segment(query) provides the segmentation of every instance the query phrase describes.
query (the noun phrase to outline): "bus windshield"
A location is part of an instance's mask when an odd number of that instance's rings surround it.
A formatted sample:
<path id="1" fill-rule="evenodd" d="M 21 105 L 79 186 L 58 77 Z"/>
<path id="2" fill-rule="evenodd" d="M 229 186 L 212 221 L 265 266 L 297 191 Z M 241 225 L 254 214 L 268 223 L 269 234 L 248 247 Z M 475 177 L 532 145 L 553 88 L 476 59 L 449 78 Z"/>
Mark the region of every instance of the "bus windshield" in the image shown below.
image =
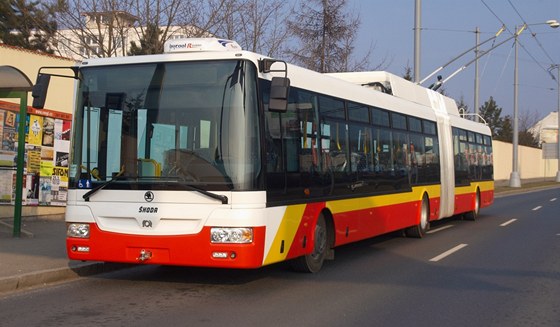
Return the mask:
<path id="1" fill-rule="evenodd" d="M 70 168 L 70 188 L 83 187 L 84 179 L 90 182 L 92 188 L 108 182 L 106 189 L 137 189 L 141 187 L 152 189 L 190 189 L 183 186 L 189 185 L 204 190 L 251 190 L 256 188 L 261 167 L 256 79 L 256 70 L 252 63 L 241 60 L 222 60 L 218 61 L 173 62 L 87 67 L 81 69 L 81 82 L 78 93 L 78 105 L 75 115 L 72 164 Z"/>

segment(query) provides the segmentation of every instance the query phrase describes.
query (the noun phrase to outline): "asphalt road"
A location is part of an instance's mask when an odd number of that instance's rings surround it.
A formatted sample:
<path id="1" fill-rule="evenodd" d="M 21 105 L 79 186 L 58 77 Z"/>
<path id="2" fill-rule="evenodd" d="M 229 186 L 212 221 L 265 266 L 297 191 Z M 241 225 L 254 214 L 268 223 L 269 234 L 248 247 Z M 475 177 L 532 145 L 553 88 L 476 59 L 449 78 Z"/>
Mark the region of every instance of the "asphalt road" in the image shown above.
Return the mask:
<path id="1" fill-rule="evenodd" d="M 498 198 L 492 207 L 483 209 L 476 222 L 451 219 L 433 224 L 429 236 L 419 240 L 391 234 L 336 249 L 334 261 L 327 262 L 321 272 L 314 275 L 290 272 L 286 263 L 248 271 L 149 266 L 134 268 L 14 294 L 0 298 L 0 326 L 171 326 L 486 326 L 560 326 L 560 188 L 531 193 Z"/>

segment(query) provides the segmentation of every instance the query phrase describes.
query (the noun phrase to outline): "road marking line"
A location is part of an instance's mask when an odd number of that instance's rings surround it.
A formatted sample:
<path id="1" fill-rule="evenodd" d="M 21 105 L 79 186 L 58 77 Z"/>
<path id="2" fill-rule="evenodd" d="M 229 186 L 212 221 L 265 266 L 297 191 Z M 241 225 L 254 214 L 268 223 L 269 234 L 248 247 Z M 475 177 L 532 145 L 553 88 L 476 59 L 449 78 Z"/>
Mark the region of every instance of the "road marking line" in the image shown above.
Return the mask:
<path id="1" fill-rule="evenodd" d="M 455 225 L 447 225 L 436 229 L 430 230 L 427 232 L 425 233 L 429 234 L 432 234 L 452 227 Z"/>
<path id="2" fill-rule="evenodd" d="M 550 202 L 553 202 L 557 200 L 557 198 L 554 198 L 550 199 Z"/>
<path id="3" fill-rule="evenodd" d="M 508 221 L 501 224 L 501 225 L 499 226 L 504 227 L 516 221 L 518 219 L 512 219 Z"/>
<path id="4" fill-rule="evenodd" d="M 458 251 L 467 246 L 469 245 L 467 244 L 459 244 L 453 248 L 431 259 L 428 261 L 435 262 L 439 261 L 442 259 Z"/>
<path id="5" fill-rule="evenodd" d="M 538 206 L 534 208 L 533 207 L 532 211 L 536 211 L 542 208 L 542 206 Z"/>

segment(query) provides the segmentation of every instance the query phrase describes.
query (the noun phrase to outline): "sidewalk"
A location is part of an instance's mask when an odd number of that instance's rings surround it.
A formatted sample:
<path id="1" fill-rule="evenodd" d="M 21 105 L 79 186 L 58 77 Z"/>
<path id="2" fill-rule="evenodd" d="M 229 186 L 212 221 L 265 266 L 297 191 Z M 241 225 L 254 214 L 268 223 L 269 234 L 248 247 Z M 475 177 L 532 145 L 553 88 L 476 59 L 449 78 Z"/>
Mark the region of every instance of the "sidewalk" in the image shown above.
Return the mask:
<path id="1" fill-rule="evenodd" d="M 0 296 L 5 293 L 46 284 L 110 271 L 131 266 L 124 264 L 114 264 L 98 262 L 85 262 L 69 260 L 66 256 L 64 211 L 64 207 L 24 207 L 22 215 L 21 238 L 13 238 L 13 206 L 0 206 Z M 520 188 L 511 188 L 507 186 L 496 186 L 496 197 L 548 188 L 559 188 L 560 184 L 553 182 L 540 182 L 536 183 L 526 183 Z"/>
<path id="2" fill-rule="evenodd" d="M 22 215 L 21 238 L 13 238 L 13 206 L 0 206 L 0 296 L 5 293 L 36 286 L 114 270 L 125 265 L 107 264 L 99 262 L 85 262 L 70 260 L 66 257 L 65 242 L 65 235 L 64 208 L 58 207 L 38 207 L 24 208 Z"/>

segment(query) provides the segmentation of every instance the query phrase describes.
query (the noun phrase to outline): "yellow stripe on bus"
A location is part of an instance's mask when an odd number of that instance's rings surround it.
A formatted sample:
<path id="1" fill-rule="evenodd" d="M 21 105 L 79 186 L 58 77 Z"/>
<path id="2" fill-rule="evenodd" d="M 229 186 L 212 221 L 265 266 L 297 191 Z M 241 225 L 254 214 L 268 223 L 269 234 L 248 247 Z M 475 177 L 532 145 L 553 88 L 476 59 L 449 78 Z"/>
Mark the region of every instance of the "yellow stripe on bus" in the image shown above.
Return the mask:
<path id="1" fill-rule="evenodd" d="M 350 211 L 361 210 L 398 204 L 416 201 L 421 201 L 423 193 L 427 193 L 430 198 L 440 198 L 440 185 L 430 185 L 428 186 L 423 186 L 413 187 L 412 192 L 399 193 L 393 194 L 374 196 L 363 198 L 349 199 L 332 201 L 328 201 L 326 206 L 330 209 L 333 214 L 343 213 Z"/>
<path id="2" fill-rule="evenodd" d="M 485 181 L 481 182 L 471 182 L 471 184 L 467 186 L 456 187 L 455 190 L 455 195 L 474 194 L 476 191 L 477 186 L 479 188 L 481 192 L 488 191 L 490 191 L 494 189 L 494 182 L 492 181 Z"/>
<path id="3" fill-rule="evenodd" d="M 279 227 L 276 233 L 275 238 L 263 264 L 269 264 L 285 260 L 293 242 L 297 231 L 301 223 L 306 206 L 306 204 L 299 205 L 291 205 L 286 208 Z M 284 242 L 283 247 L 282 242 Z M 283 251 L 281 251 L 282 247 Z"/>

